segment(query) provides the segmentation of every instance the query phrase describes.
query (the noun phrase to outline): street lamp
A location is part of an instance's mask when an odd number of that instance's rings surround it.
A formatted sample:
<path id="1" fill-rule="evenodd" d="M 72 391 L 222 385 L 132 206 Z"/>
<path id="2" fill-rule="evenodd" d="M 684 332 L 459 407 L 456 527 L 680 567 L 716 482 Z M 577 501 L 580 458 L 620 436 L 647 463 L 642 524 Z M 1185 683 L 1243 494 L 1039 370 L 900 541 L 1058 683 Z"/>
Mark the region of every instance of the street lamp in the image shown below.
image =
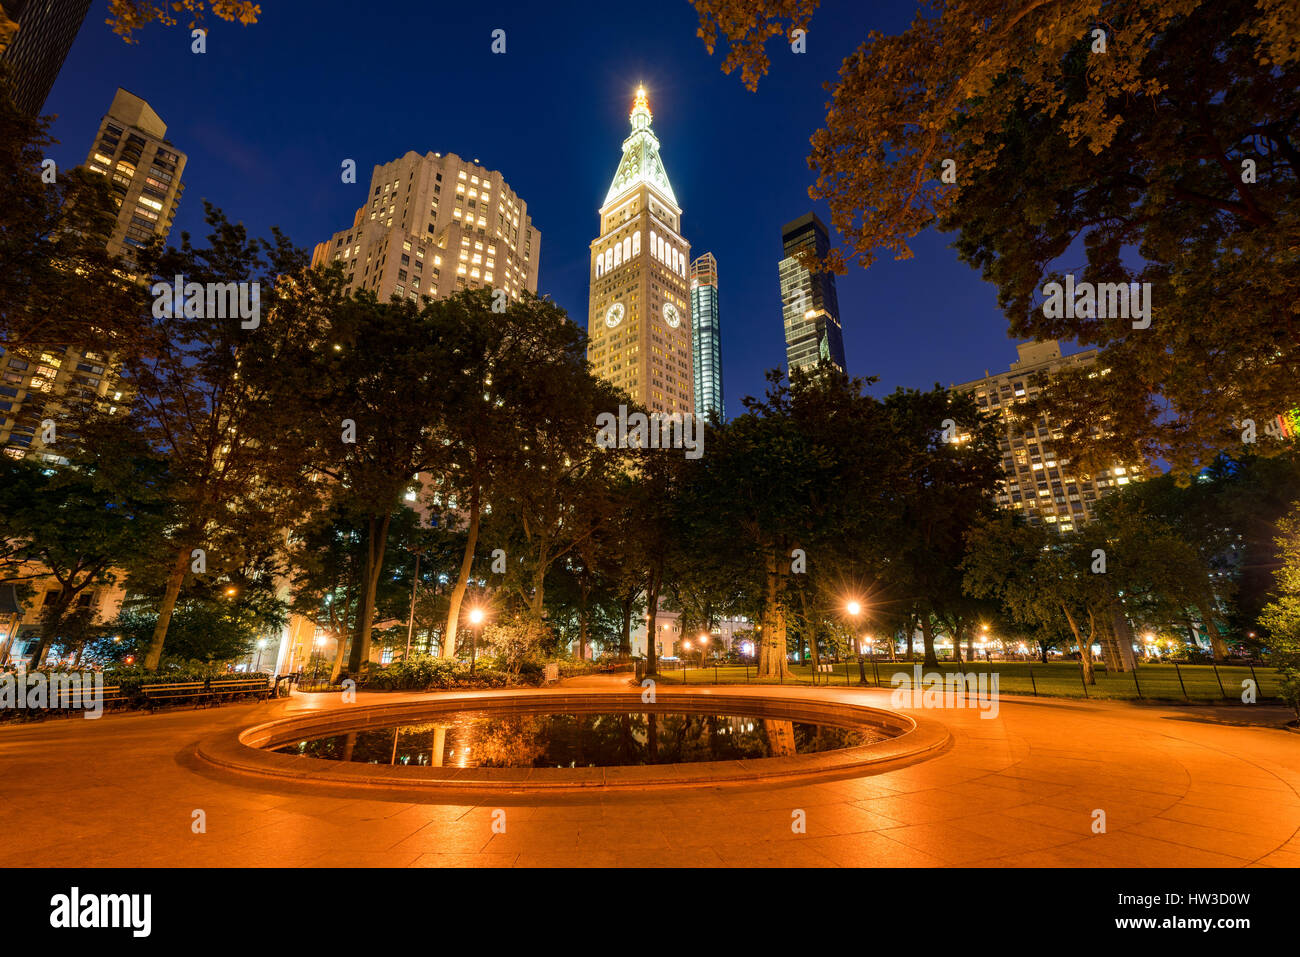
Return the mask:
<path id="1" fill-rule="evenodd" d="M 225 595 L 228 597 L 232 597 L 237 594 L 238 590 L 235 586 L 230 586 L 225 589 Z"/>
<path id="2" fill-rule="evenodd" d="M 257 641 L 256 645 L 258 649 L 257 659 L 255 665 L 254 672 L 258 672 L 260 669 L 260 660 L 263 649 L 266 647 L 267 642 L 265 638 L 262 638 Z"/>
<path id="3" fill-rule="evenodd" d="M 856 632 L 856 621 L 862 610 L 861 604 L 856 600 L 851 599 L 847 602 L 845 611 L 854 619 L 854 629 Z M 859 684 L 865 686 L 867 682 L 865 670 L 865 666 L 862 653 L 858 653 L 857 658 L 859 669 L 860 679 Z M 874 650 L 872 649 L 872 659 L 874 668 Z M 868 647 L 871 647 L 868 640 Z"/>
<path id="4" fill-rule="evenodd" d="M 476 652 L 476 646 L 479 627 L 482 623 L 484 619 L 484 613 L 481 608 L 475 607 L 469 611 L 469 621 L 471 625 L 471 674 L 475 672 Z"/>

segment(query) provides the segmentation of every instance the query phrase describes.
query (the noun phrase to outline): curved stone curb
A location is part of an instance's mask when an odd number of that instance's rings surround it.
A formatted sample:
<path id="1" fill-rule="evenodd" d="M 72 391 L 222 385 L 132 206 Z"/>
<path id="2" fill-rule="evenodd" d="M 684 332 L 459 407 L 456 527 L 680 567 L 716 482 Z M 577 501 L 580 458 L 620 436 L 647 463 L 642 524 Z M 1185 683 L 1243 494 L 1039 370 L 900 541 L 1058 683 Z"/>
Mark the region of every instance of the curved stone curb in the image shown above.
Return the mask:
<path id="1" fill-rule="evenodd" d="M 621 789 L 714 787 L 801 779 L 915 759 L 942 748 L 951 737 L 943 723 L 876 708 L 830 701 L 745 695 L 660 692 L 654 706 L 644 705 L 639 692 L 570 694 L 539 693 L 424 700 L 337 709 L 271 721 L 206 739 L 198 744 L 197 755 L 209 764 L 239 774 L 283 779 L 318 786 L 547 792 Z M 446 768 L 359 764 L 274 753 L 270 749 L 292 741 L 342 731 L 391 726 L 405 718 L 427 720 L 438 715 L 471 710 L 489 710 L 498 713 L 648 711 L 726 712 L 848 727 L 866 727 L 895 733 L 885 741 L 819 753 L 728 761 L 590 768 Z"/>

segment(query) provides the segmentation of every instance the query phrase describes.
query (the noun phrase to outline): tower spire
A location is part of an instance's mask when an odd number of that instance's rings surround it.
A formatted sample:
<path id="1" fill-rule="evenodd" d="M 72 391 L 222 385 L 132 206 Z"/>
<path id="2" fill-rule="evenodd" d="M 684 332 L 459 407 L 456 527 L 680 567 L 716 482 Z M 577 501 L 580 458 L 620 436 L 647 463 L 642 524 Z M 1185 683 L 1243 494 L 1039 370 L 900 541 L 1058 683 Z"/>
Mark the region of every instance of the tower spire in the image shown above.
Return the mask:
<path id="1" fill-rule="evenodd" d="M 638 85 L 629 117 L 632 129 L 623 143 L 623 155 L 605 200 L 606 205 L 616 197 L 642 184 L 649 184 L 669 203 L 676 207 L 677 202 L 659 154 L 659 142 L 650 126 L 652 118 L 645 87 Z"/>
<path id="2" fill-rule="evenodd" d="M 644 130 L 649 128 L 652 118 L 652 114 L 649 108 L 647 95 L 643 86 L 638 86 L 630 116 L 631 124 L 634 130 Z"/>

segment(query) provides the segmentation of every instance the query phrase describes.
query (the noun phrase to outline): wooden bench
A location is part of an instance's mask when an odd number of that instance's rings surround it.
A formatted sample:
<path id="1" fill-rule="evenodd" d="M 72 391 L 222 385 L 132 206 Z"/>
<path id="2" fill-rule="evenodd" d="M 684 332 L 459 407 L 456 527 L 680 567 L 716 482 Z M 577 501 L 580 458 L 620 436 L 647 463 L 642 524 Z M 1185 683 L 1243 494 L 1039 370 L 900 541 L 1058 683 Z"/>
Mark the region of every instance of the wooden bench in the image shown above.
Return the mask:
<path id="1" fill-rule="evenodd" d="M 222 696 L 254 695 L 264 699 L 270 696 L 271 687 L 264 677 L 223 681 L 201 681 L 171 682 L 143 685 L 138 688 L 148 708 L 152 708 L 158 705 L 189 699 L 195 699 L 197 708 L 200 704 L 220 703 Z"/>

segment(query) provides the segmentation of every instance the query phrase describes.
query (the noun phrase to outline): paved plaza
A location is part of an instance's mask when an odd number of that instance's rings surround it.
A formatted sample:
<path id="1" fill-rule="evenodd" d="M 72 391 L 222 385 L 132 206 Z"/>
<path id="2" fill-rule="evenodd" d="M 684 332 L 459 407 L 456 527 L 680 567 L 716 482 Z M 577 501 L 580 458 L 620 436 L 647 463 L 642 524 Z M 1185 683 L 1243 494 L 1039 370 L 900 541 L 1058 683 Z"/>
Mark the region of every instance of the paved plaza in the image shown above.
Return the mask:
<path id="1" fill-rule="evenodd" d="M 605 794 L 503 795 L 315 792 L 303 785 L 238 776 L 208 766 L 194 754 L 199 740 L 276 717 L 340 705 L 338 696 L 298 695 L 286 700 L 155 714 L 127 713 L 91 722 L 78 717 L 0 728 L 0 760 L 5 770 L 0 827 L 25 839 L 0 846 L 4 866 L 1042 866 L 1063 867 L 1300 866 L 1300 736 L 1281 729 L 1283 709 L 1259 707 L 1170 707 L 1003 697 L 997 718 L 981 719 L 976 709 L 925 710 L 951 730 L 951 744 L 933 757 L 877 773 L 807 783 Z M 782 697 L 809 695 L 890 709 L 889 690 L 783 688 Z M 611 678 L 565 682 L 565 690 L 626 691 L 626 682 Z M 806 815 L 806 834 L 791 828 L 798 809 Z M 358 705 L 399 697 L 362 693 Z M 496 810 L 504 810 L 505 833 L 492 829 Z M 1093 833 L 1097 810 L 1105 813 L 1105 833 Z M 765 689 L 728 687 L 726 693 L 766 694 Z M 201 811 L 206 831 L 194 834 L 195 811 Z M 494 693 L 464 693 L 467 701 Z"/>

